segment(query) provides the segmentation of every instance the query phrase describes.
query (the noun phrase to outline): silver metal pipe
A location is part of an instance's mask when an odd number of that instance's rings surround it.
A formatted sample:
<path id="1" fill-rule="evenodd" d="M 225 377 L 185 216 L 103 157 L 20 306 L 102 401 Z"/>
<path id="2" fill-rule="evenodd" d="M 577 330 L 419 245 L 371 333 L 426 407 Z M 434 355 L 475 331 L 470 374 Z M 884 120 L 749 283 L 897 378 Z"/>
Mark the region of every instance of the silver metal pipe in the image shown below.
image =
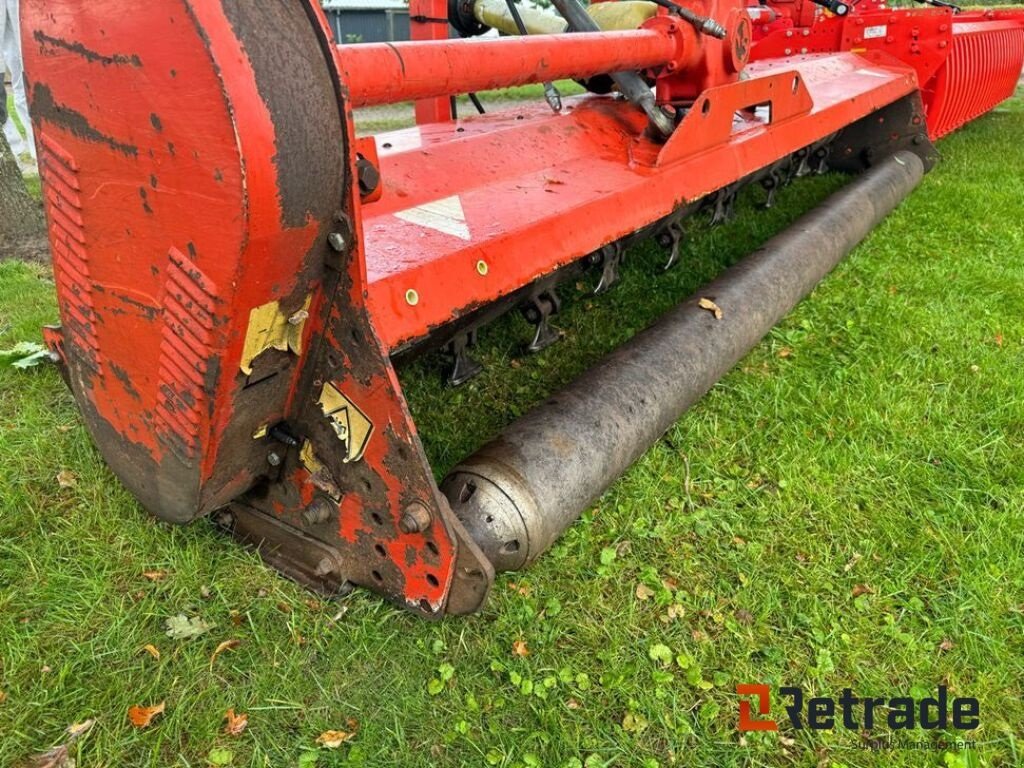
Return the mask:
<path id="1" fill-rule="evenodd" d="M 498 571 L 520 570 L 537 558 L 633 463 L 769 331 L 917 186 L 925 171 L 920 157 L 904 150 L 879 163 L 735 267 L 726 272 L 560 392 L 506 428 L 501 435 L 455 469 L 441 485 L 452 508 Z M 721 317 L 699 306 L 702 298 L 710 298 L 721 310 Z"/>

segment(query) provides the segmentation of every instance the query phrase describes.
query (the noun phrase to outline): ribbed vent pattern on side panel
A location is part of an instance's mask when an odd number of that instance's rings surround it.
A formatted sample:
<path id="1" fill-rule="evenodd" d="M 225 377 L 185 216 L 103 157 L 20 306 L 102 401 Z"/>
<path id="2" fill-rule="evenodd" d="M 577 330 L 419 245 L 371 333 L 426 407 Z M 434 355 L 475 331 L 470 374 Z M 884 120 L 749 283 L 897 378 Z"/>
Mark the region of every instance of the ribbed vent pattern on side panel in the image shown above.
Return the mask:
<path id="1" fill-rule="evenodd" d="M 170 449 L 186 461 L 194 459 L 198 452 L 208 399 L 206 380 L 212 355 L 213 317 L 215 309 L 215 287 L 187 257 L 175 249 L 170 250 L 163 301 L 163 324 L 159 363 L 159 393 L 157 415 L 161 437 Z"/>
<path id="2" fill-rule="evenodd" d="M 95 325 L 95 316 L 80 193 L 79 166 L 71 155 L 49 134 L 41 131 L 39 164 L 44 181 L 44 204 L 46 209 L 53 262 L 54 275 L 69 354 L 99 372 L 101 363 Z"/>

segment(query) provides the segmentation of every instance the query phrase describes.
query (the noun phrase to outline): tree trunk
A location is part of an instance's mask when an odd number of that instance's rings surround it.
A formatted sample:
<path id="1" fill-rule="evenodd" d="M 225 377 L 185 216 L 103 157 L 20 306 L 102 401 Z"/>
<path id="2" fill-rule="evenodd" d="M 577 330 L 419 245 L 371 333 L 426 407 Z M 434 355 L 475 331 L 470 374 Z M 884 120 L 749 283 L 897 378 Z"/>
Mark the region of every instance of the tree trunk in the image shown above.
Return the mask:
<path id="1" fill-rule="evenodd" d="M 43 231 L 43 219 L 40 207 L 28 193 L 21 172 L 4 136 L 0 132 L 0 247 L 30 237 L 36 237 Z"/>

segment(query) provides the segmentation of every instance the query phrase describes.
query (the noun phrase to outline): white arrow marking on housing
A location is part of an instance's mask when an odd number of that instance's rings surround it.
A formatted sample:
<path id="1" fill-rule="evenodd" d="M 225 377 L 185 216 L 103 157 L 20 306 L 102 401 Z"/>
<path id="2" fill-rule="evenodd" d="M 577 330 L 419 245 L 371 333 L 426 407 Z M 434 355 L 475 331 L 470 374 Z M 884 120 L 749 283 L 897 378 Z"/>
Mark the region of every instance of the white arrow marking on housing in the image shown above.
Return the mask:
<path id="1" fill-rule="evenodd" d="M 472 239 L 467 223 L 464 210 L 459 196 L 453 196 L 439 200 L 434 201 L 393 214 L 398 218 L 417 225 L 433 229 L 452 236 L 468 241 Z"/>

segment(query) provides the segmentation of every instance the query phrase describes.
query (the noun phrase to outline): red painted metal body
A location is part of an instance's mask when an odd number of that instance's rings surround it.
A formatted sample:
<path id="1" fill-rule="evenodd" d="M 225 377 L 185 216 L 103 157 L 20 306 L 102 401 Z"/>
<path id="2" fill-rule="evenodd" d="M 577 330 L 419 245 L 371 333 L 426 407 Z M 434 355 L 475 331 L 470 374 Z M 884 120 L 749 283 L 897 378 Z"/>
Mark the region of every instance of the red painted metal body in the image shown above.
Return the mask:
<path id="1" fill-rule="evenodd" d="M 359 46 L 340 46 L 337 50 L 337 61 L 354 107 L 384 104 L 567 78 L 583 78 L 611 71 L 660 67 L 676 58 L 680 43 L 665 31 L 641 29 L 633 31 L 517 37 L 421 42 L 368 44 Z"/>
<path id="2" fill-rule="evenodd" d="M 143 0 L 22 0 L 24 43 L 63 329 L 49 334 L 92 434 L 111 467 L 152 513 L 180 523 L 227 508 L 240 536 L 266 545 L 264 555 L 288 574 L 325 589 L 362 584 L 426 615 L 470 612 L 481 605 L 494 574 L 437 489 L 395 374 L 391 358 L 427 340 L 445 339 L 483 312 L 638 232 L 647 232 L 742 183 L 795 163 L 809 151 L 830 152 L 833 167 L 856 170 L 899 146 L 928 151 L 928 137 L 945 134 L 1009 96 L 1024 57 L 1024 15 L 1005 12 L 954 15 L 939 9 L 892 11 L 866 4 L 846 19 L 824 18 L 808 3 L 793 3 L 771 23 L 758 23 L 737 2 L 699 5 L 730 30 L 725 42 L 703 38 L 662 13 L 637 31 L 446 43 L 445 3 L 411 0 L 414 39 L 409 45 L 335 47 L 318 6 L 303 0 L 271 4 L 170 1 L 158 14 Z M 680 108 L 678 127 L 667 141 L 652 137 L 644 114 L 622 98 L 594 96 L 573 99 L 556 115 L 542 103 L 452 122 L 448 95 L 478 88 L 605 72 L 621 67 L 643 69 L 663 105 Z M 418 126 L 356 142 L 351 106 L 416 97 Z"/>
<path id="3" fill-rule="evenodd" d="M 755 20 L 752 60 L 765 60 L 788 56 L 797 62 L 803 56 L 840 51 L 885 53 L 915 70 L 927 117 L 929 136 L 935 140 L 986 112 L 1013 94 L 1024 62 L 1024 9 L 977 10 L 956 14 L 949 8 L 890 9 L 877 0 L 866 0 L 857 5 L 855 12 L 841 18 L 825 14 L 809 2 L 771 2 L 768 7 L 778 14 L 773 18 L 765 14 L 762 21 Z"/>

